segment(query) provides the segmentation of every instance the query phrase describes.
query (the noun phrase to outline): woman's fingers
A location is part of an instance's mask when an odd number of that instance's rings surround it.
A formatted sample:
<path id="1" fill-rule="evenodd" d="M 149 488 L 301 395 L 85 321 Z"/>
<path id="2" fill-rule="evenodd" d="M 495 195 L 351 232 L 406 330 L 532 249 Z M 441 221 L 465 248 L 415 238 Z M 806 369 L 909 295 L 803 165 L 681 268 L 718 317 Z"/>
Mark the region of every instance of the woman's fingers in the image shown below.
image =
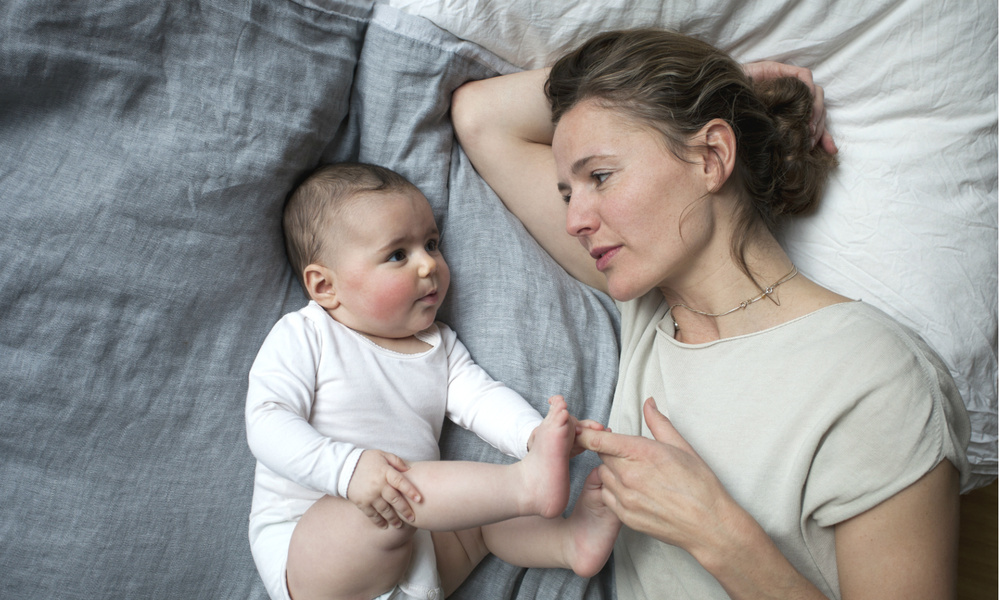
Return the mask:
<path id="1" fill-rule="evenodd" d="M 578 430 L 577 443 L 583 447 L 602 455 L 623 458 L 636 458 L 642 454 L 642 450 L 649 440 L 640 436 L 634 436 L 614 433 L 609 430 L 600 430 L 588 428 L 582 428 Z M 659 442 L 677 447 L 692 454 L 697 454 L 694 450 L 673 426 L 669 419 L 658 410 L 654 399 L 650 397 L 645 402 L 643 408 L 645 420 L 655 440 Z"/>
<path id="2" fill-rule="evenodd" d="M 649 397 L 645 402 L 643 408 L 644 417 L 648 426 L 656 441 L 674 446 L 692 454 L 697 455 L 696 451 L 690 445 L 676 429 L 668 418 L 659 411 L 653 398 Z"/>
<path id="3" fill-rule="evenodd" d="M 582 428 L 577 435 L 577 443 L 586 449 L 596 452 L 602 456 L 629 457 L 636 441 L 643 438 L 613 433 L 607 430 L 603 431 L 589 428 Z"/>
<path id="4" fill-rule="evenodd" d="M 781 77 L 795 77 L 807 85 L 813 98 L 812 116 L 810 126 L 814 145 L 818 145 L 829 154 L 835 154 L 838 150 L 831 135 L 826 128 L 826 117 L 825 92 L 822 86 L 816 85 L 810 69 L 773 61 L 760 61 L 743 65 L 744 72 L 753 79 L 762 80 L 774 79 Z"/>

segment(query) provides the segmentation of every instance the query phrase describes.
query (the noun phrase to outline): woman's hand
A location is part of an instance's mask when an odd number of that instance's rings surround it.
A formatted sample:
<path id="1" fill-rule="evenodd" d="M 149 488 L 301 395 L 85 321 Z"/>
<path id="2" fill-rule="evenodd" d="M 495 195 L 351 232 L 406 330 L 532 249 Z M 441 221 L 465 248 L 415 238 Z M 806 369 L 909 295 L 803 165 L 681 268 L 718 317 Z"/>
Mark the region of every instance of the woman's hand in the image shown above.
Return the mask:
<path id="1" fill-rule="evenodd" d="M 712 530 L 724 527 L 723 523 L 737 507 L 712 471 L 676 430 L 667 418 L 657 410 L 655 403 L 651 397 L 644 404 L 644 416 L 655 440 L 585 428 L 578 433 L 578 443 L 599 454 L 603 462 L 599 472 L 603 487 L 604 501 L 627 526 L 670 544 L 686 549 L 694 554 L 697 549 L 711 542 Z"/>
<path id="2" fill-rule="evenodd" d="M 644 418 L 655 439 L 584 429 L 578 434 L 578 441 L 601 456 L 603 463 L 597 470 L 603 485 L 602 499 L 621 521 L 630 528 L 686 550 L 714 576 L 732 599 L 773 597 L 782 598 L 821 599 L 825 597 L 789 563 L 756 521 L 734 501 L 708 466 L 649 398 L 643 406 Z"/>
<path id="3" fill-rule="evenodd" d="M 587 419 L 580 421 L 576 421 L 575 428 L 575 434 L 576 436 L 573 447 L 570 454 L 571 458 L 576 456 L 589 449 L 581 444 L 580 436 L 584 429 L 595 431 L 605 431 L 610 432 L 610 429 L 605 428 L 604 425 L 594 420 Z"/>
<path id="4" fill-rule="evenodd" d="M 402 526 L 401 517 L 413 522 L 415 516 L 408 501 L 419 503 L 421 498 L 417 489 L 403 474 L 409 467 L 404 460 L 393 454 L 377 450 L 365 450 L 361 455 L 347 489 L 347 498 L 368 516 L 376 526 L 384 529 L 390 526 L 397 528 Z"/>
<path id="5" fill-rule="evenodd" d="M 596 421 L 588 419 L 580 421 L 571 414 L 569 416 L 571 428 L 572 426 L 575 432 L 575 436 L 579 436 L 582 429 L 588 429 L 600 431 L 606 430 L 603 425 Z M 575 437 L 573 446 L 570 452 L 570 458 L 577 456 L 588 449 L 581 445 L 579 439 Z M 556 395 L 548 398 L 548 402 L 551 406 L 555 402 L 566 404 L 564 397 L 560 395 Z M 536 428 L 530 435 L 526 445 L 529 452 L 534 443 Z"/>
<path id="6" fill-rule="evenodd" d="M 782 77 L 793 77 L 799 79 L 807 85 L 812 93 L 813 101 L 813 111 L 811 125 L 814 145 L 819 144 L 822 149 L 830 154 L 835 154 L 838 150 L 833 140 L 832 136 L 826 128 L 826 111 L 823 88 L 813 81 L 812 73 L 809 69 L 772 61 L 759 61 L 743 65 L 744 72 L 753 79 L 764 80 L 774 79 Z"/>

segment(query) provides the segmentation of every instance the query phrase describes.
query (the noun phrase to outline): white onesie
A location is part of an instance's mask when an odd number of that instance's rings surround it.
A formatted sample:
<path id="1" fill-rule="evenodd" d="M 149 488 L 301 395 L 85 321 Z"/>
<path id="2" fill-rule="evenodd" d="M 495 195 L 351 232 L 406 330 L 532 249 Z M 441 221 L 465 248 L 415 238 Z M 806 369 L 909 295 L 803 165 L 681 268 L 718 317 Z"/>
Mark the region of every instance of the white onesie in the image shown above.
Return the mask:
<path id="1" fill-rule="evenodd" d="M 257 567 L 272 598 L 288 598 L 284 575 L 291 532 L 305 511 L 325 494 L 343 498 L 362 450 L 377 449 L 393 453 L 409 462 L 440 459 L 438 443 L 445 417 L 472 431 L 504 453 L 523 459 L 530 434 L 543 417 L 516 392 L 490 378 L 473 360 L 452 329 L 438 322 L 416 336 L 433 347 L 419 354 L 402 354 L 380 347 L 367 338 L 335 321 L 314 301 L 304 308 L 284 316 L 267 336 L 250 371 L 246 410 L 247 440 L 257 462 L 250 520 L 250 543 Z M 426 598 L 437 575 L 428 533 L 416 532 L 428 539 L 415 545 L 431 552 L 428 564 L 433 573 L 409 574 L 400 587 L 408 586 Z"/>

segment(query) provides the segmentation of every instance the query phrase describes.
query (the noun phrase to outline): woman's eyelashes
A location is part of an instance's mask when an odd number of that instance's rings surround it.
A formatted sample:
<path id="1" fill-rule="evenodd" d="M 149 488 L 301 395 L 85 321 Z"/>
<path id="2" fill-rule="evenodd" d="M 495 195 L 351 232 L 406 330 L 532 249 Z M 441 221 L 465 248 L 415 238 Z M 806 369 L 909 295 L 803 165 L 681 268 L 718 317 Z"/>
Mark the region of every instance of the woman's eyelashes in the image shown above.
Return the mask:
<path id="1" fill-rule="evenodd" d="M 605 183 L 612 173 L 611 171 L 595 171 L 590 174 L 590 178 L 595 182 L 595 187 L 599 187 Z M 560 185 L 559 190 L 563 202 L 569 204 L 571 197 L 568 186 Z"/>

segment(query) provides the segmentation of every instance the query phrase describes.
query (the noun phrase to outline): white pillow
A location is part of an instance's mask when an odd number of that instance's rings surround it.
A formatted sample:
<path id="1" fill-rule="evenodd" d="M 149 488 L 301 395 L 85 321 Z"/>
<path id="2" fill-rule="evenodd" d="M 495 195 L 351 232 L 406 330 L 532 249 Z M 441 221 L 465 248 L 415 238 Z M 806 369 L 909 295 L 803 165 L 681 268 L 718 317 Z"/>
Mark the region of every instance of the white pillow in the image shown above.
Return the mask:
<path id="1" fill-rule="evenodd" d="M 995 2 L 943 3 L 933 0 L 860 0 L 775 4 L 722 1 L 597 0 L 571 3 L 528 0 L 388 0 L 394 6 L 425 17 L 458 36 L 483 46 L 524 69 L 542 66 L 592 34 L 609 29 L 656 25 L 678 30 L 717 45 L 742 62 L 771 59 L 809 67 L 826 92 L 829 125 L 840 149 L 840 164 L 815 215 L 795 221 L 783 234 L 785 246 L 803 273 L 838 292 L 873 303 L 917 331 L 948 363 L 969 410 L 974 430 L 969 452 L 974 474 L 972 486 L 986 485 L 997 476 L 997 6 Z"/>

